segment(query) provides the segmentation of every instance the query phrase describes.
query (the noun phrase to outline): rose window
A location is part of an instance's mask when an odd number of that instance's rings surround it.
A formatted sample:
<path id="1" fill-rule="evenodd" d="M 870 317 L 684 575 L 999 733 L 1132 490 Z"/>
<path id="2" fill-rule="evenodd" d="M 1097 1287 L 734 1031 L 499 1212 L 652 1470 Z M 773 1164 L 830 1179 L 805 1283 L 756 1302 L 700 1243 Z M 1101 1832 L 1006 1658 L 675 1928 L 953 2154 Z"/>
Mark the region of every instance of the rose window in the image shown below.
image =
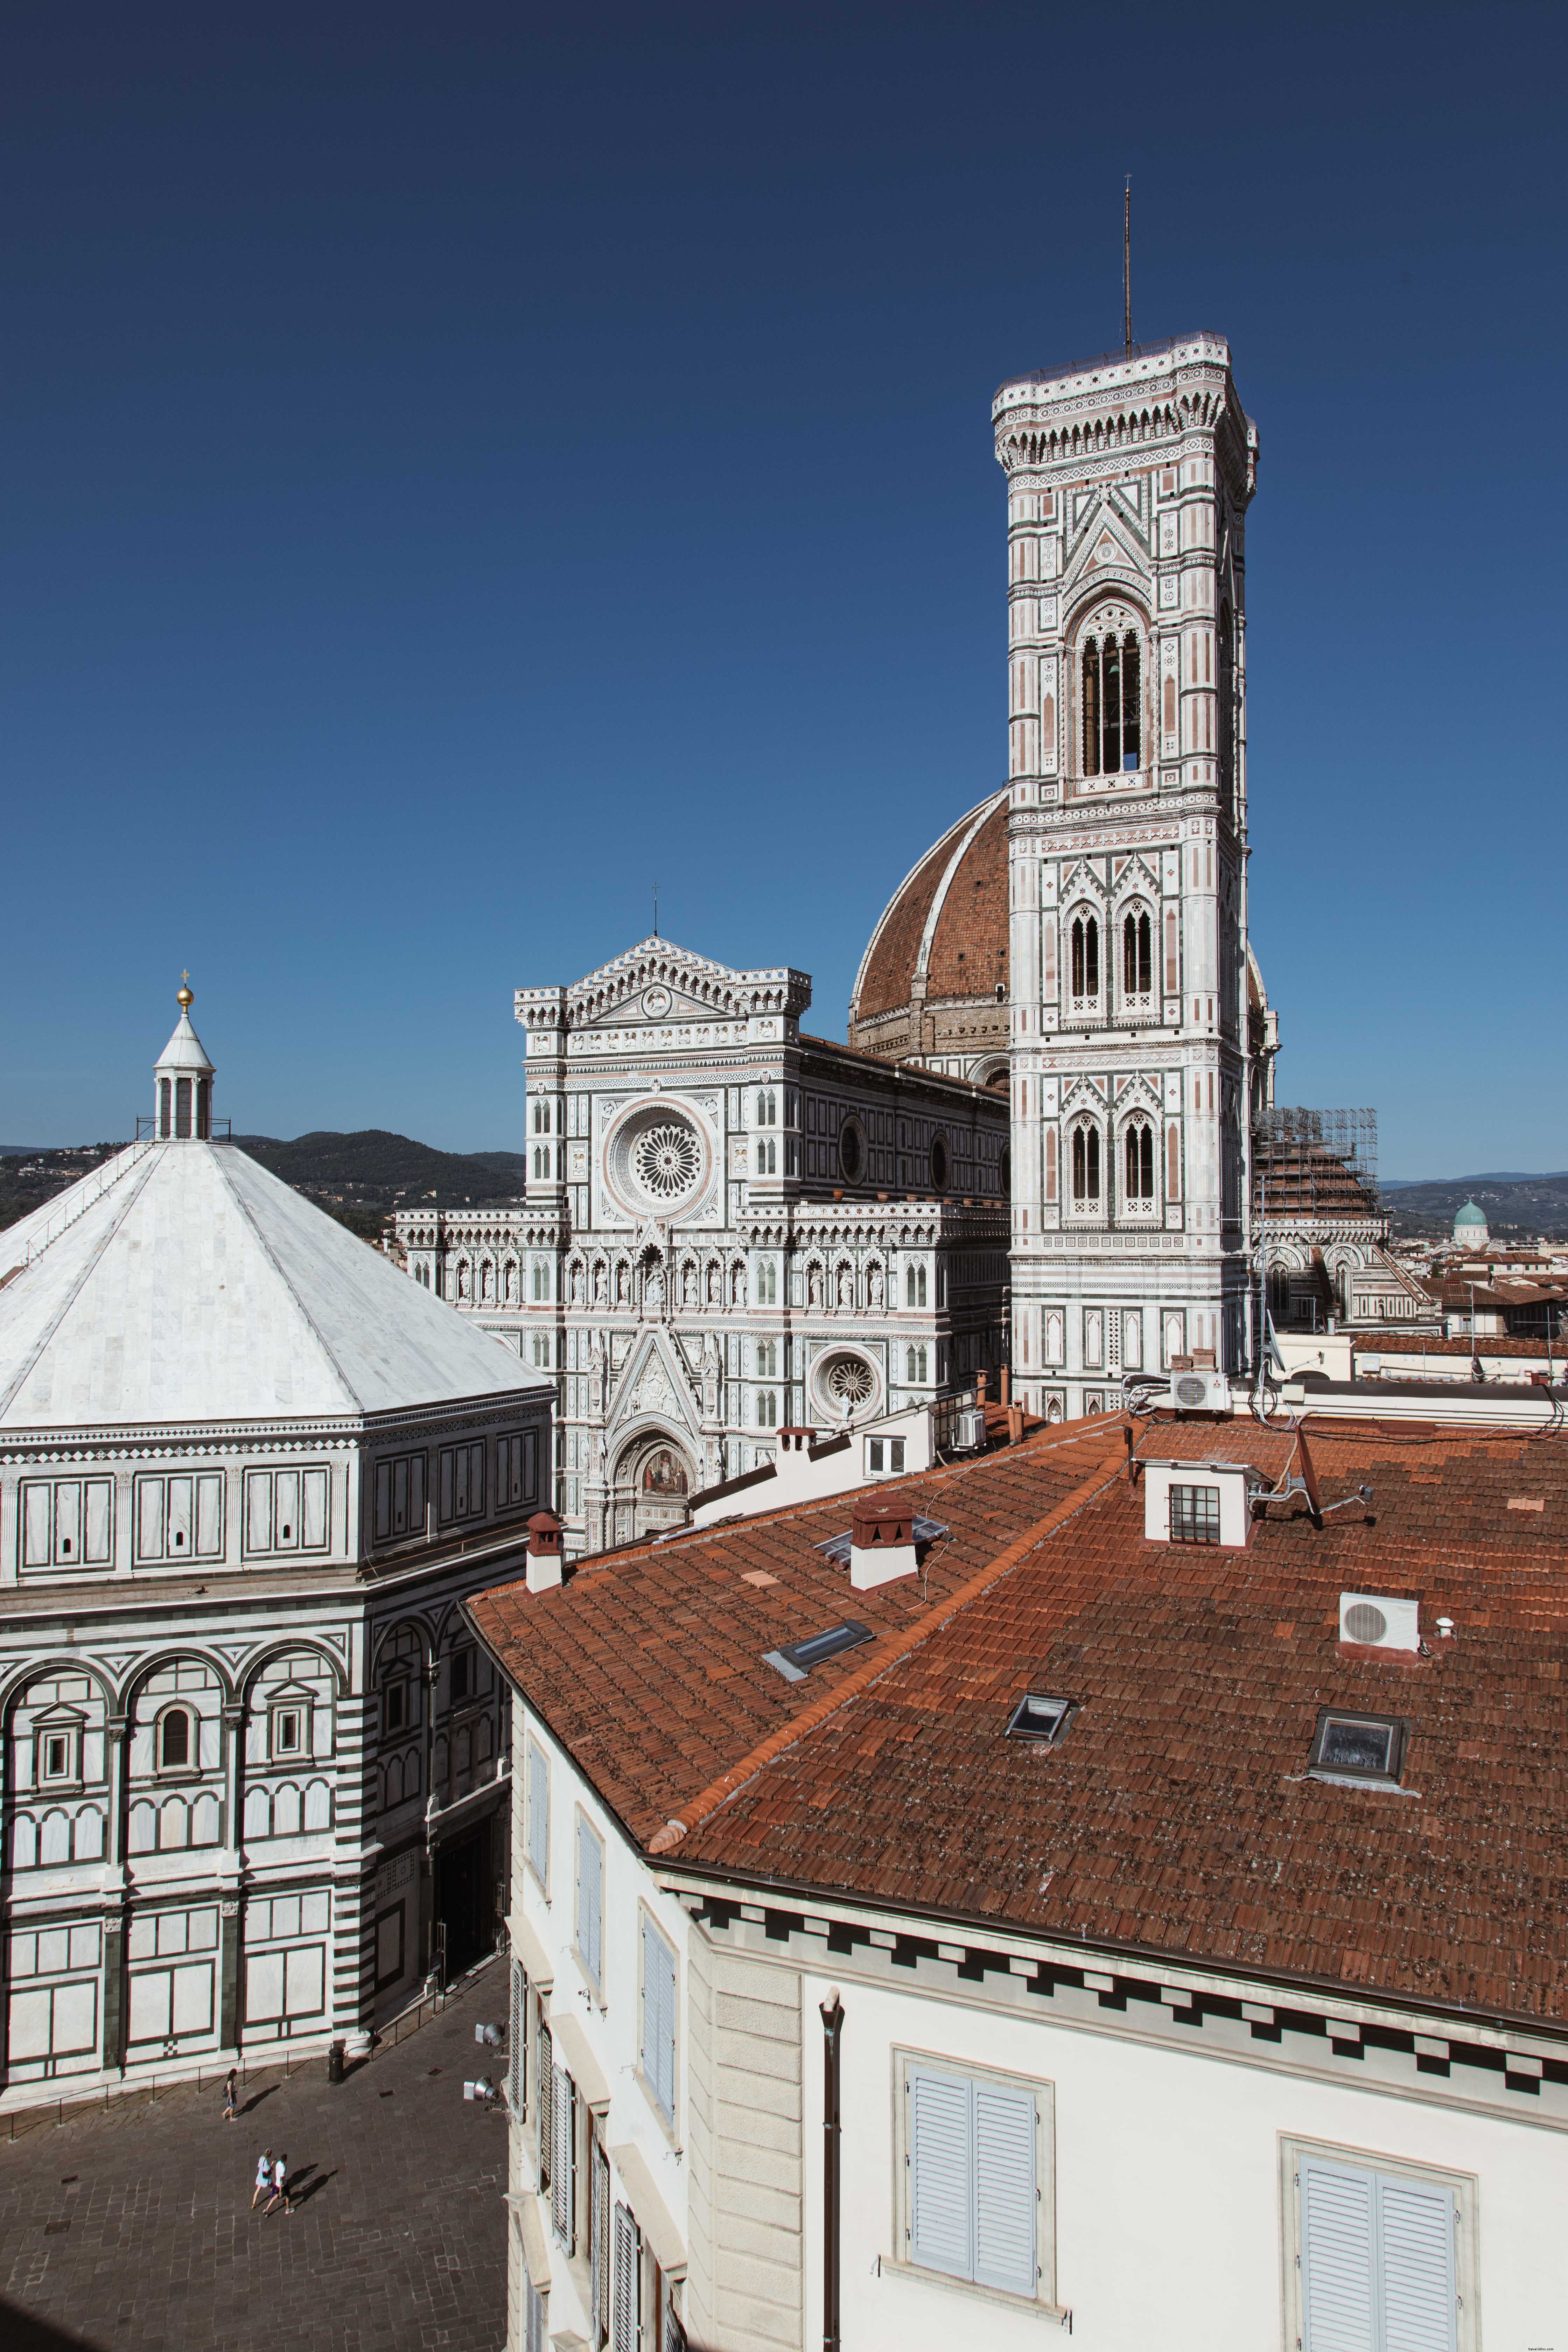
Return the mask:
<path id="1" fill-rule="evenodd" d="M 631 1150 L 632 1170 L 641 1189 L 659 1200 L 675 1200 L 689 1191 L 700 1174 L 701 1156 L 696 1137 L 686 1124 L 671 1120 L 648 1128 L 637 1139 Z"/>
<path id="2" fill-rule="evenodd" d="M 856 1406 L 867 1402 L 873 1393 L 874 1377 L 870 1369 L 863 1360 L 854 1356 L 841 1355 L 830 1359 L 820 1374 L 821 1384 L 826 1393 L 837 1402 Z"/>

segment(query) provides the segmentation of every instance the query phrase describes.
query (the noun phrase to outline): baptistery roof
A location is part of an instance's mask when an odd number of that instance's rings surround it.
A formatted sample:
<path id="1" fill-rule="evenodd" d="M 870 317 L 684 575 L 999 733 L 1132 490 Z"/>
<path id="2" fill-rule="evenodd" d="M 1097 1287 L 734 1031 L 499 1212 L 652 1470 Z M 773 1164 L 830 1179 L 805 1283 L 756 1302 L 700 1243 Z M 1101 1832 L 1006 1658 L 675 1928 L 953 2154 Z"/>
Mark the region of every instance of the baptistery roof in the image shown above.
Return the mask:
<path id="1" fill-rule="evenodd" d="M 861 962 L 851 1000 L 848 1035 L 850 1045 L 891 1059 L 929 1058 L 951 1051 L 971 1058 L 989 1048 L 1005 1054 L 1008 1028 L 1007 791 L 985 799 L 950 828 L 908 875 L 879 921 Z"/>
<path id="2" fill-rule="evenodd" d="M 0 1235 L 0 1430 L 190 1421 L 258 1421 L 374 1413 L 514 1391 L 529 1384 L 518 1359 L 236 1147 L 191 1139 L 135 1143 Z"/>

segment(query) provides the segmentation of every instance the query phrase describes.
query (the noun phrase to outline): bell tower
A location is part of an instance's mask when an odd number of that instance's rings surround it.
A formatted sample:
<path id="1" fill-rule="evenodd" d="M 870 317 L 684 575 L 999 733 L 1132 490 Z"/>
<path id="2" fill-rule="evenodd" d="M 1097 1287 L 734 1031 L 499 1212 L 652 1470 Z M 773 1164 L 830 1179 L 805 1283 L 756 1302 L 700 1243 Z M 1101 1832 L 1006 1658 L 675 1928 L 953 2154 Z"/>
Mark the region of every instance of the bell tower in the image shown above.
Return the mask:
<path id="1" fill-rule="evenodd" d="M 993 403 L 996 454 L 1007 478 L 1013 1358 L 1016 1393 L 1050 1418 L 1115 1407 L 1124 1373 L 1159 1375 L 1184 1357 L 1237 1372 L 1247 1357 L 1249 1204 L 1244 519 L 1256 485 L 1258 434 L 1237 401 L 1224 338 L 1196 333 L 1005 383 Z"/>

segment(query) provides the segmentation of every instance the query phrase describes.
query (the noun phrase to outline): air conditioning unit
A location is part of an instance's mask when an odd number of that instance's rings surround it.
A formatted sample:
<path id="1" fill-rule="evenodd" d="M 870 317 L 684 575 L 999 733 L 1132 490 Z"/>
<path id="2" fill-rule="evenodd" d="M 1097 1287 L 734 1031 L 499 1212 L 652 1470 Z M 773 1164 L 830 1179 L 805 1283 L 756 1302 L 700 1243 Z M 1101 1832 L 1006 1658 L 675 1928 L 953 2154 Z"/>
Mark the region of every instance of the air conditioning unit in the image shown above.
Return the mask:
<path id="1" fill-rule="evenodd" d="M 1343 1591 L 1340 1597 L 1340 1641 L 1363 1647 L 1372 1647 L 1411 1653 L 1420 1650 L 1419 1605 L 1416 1600 Z"/>
<path id="2" fill-rule="evenodd" d="M 1177 1412 L 1227 1413 L 1231 1411 L 1230 1390 L 1227 1376 L 1216 1369 L 1195 1369 L 1173 1371 L 1171 1378 L 1171 1402 Z"/>
<path id="3" fill-rule="evenodd" d="M 985 1424 L 984 1409 L 980 1405 L 963 1408 L 955 1416 L 954 1451 L 983 1451 L 985 1444 Z"/>

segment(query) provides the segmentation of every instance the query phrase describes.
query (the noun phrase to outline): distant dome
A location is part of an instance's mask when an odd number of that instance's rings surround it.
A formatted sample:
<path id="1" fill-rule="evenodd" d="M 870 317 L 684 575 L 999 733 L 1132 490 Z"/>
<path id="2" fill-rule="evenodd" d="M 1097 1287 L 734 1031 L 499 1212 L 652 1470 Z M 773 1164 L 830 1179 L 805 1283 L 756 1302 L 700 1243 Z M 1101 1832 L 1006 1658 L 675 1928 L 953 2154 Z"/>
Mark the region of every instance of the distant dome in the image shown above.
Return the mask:
<path id="1" fill-rule="evenodd" d="M 1483 1244 L 1489 1238 L 1489 1229 L 1485 1212 L 1472 1200 L 1468 1200 L 1458 1211 L 1454 1223 L 1454 1237 L 1456 1241 L 1463 1240 L 1471 1244 Z"/>
<path id="2" fill-rule="evenodd" d="M 986 1084 L 1005 1084 L 1008 1034 L 1009 922 L 1007 869 L 1007 793 L 1005 789 L 969 812 L 942 836 L 907 877 L 877 925 L 860 966 L 851 1001 L 847 1037 L 850 1046 L 889 1060 L 913 1061 Z"/>

